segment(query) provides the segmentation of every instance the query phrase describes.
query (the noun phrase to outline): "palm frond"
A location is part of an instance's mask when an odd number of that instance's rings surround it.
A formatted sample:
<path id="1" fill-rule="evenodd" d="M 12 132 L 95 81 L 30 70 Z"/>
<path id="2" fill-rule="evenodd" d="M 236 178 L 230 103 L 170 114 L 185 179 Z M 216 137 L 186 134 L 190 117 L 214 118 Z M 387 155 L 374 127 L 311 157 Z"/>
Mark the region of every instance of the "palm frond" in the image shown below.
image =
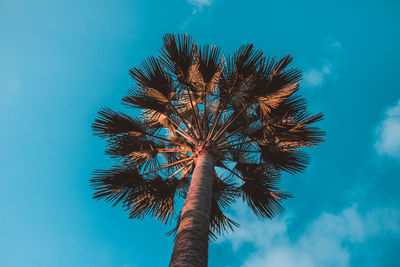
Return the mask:
<path id="1" fill-rule="evenodd" d="M 309 162 L 309 157 L 303 152 L 291 149 L 282 148 L 275 143 L 271 142 L 264 145 L 259 145 L 261 153 L 260 156 L 260 160 L 268 164 L 277 171 L 285 171 L 292 174 L 303 171 Z"/>
<path id="2" fill-rule="evenodd" d="M 211 228 L 209 234 L 210 239 L 215 240 L 217 239 L 219 235 L 221 235 L 230 231 L 234 231 L 235 227 L 240 227 L 240 224 L 226 216 L 221 209 L 217 204 L 213 204 L 212 207 L 211 220 L 210 227 Z"/>
<path id="3" fill-rule="evenodd" d="M 144 123 L 140 121 L 125 114 L 119 112 L 115 112 L 108 108 L 102 108 L 98 113 L 98 117 L 95 121 L 92 126 L 94 133 L 102 137 L 107 137 L 116 135 L 121 134 L 129 134 L 135 136 L 139 136 L 146 132 L 146 128 Z"/>
<path id="4" fill-rule="evenodd" d="M 164 69 L 161 63 L 156 57 L 150 57 L 143 61 L 140 67 L 131 68 L 129 72 L 131 76 L 137 83 L 140 88 L 145 88 L 148 90 L 155 95 L 160 94 L 159 98 L 171 99 L 177 89 L 171 77 Z M 150 89 L 153 89 L 153 93 Z"/>
<path id="5" fill-rule="evenodd" d="M 213 45 L 205 45 L 199 48 L 199 70 L 202 75 L 207 92 L 212 93 L 214 88 L 213 87 L 217 85 L 221 77 L 223 69 L 223 60 L 220 56 L 221 49 Z"/>
<path id="6" fill-rule="evenodd" d="M 158 149 L 165 147 L 160 143 L 155 141 L 144 137 L 139 137 L 129 136 L 123 135 L 125 136 L 116 136 L 111 138 L 107 141 L 108 145 L 108 148 L 105 153 L 113 157 L 122 159 L 125 164 L 130 164 L 140 169 L 155 168 L 159 168 L 159 160 L 156 156 L 159 154 Z"/>
<path id="7" fill-rule="evenodd" d="M 136 218 L 141 219 L 146 215 L 152 215 L 166 224 L 174 213 L 174 199 L 175 195 L 184 185 L 188 181 L 183 181 L 176 179 L 169 179 L 165 180 L 158 176 L 146 179 L 140 175 L 137 169 L 131 168 L 117 167 L 110 170 L 97 170 L 94 177 L 91 182 L 95 189 L 94 198 L 103 198 L 108 202 L 113 202 L 114 206 L 121 202 L 123 207 L 130 211 L 130 218 Z"/>
<path id="8" fill-rule="evenodd" d="M 235 227 L 239 227 L 239 224 L 226 216 L 223 212 L 223 209 L 227 208 L 235 200 L 238 195 L 238 190 L 235 184 L 232 180 L 224 180 L 218 177 L 215 172 L 213 182 L 213 194 L 211 207 L 210 226 L 210 237 L 215 240 L 217 239 L 217 236 L 226 233 L 230 230 L 231 232 Z"/>
<path id="9" fill-rule="evenodd" d="M 274 58 L 266 60 L 262 63 L 262 65 L 258 74 L 258 82 L 255 88 L 254 92 L 260 96 L 264 96 L 275 92 L 291 85 L 298 83 L 302 78 L 301 71 L 295 68 L 287 69 L 288 65 L 290 64 L 294 57 L 287 55 L 277 62 L 275 62 Z"/>
<path id="10" fill-rule="evenodd" d="M 262 62 L 263 56 L 263 52 L 260 50 L 254 49 L 254 46 L 251 44 L 241 46 L 235 53 L 234 53 L 232 57 L 228 58 L 227 65 L 227 69 L 232 71 L 233 73 L 237 73 L 240 80 L 243 80 L 252 75 L 256 72 Z"/>
<path id="11" fill-rule="evenodd" d="M 136 168 L 131 168 L 116 167 L 110 170 L 97 170 L 94 172 L 94 176 L 90 181 L 95 190 L 94 197 L 96 199 L 103 198 L 107 202 L 112 202 L 114 206 L 121 202 L 125 203 L 129 194 L 133 191 L 137 190 L 144 183 L 144 179 Z"/>
<path id="12" fill-rule="evenodd" d="M 278 108 L 281 103 L 286 100 L 294 93 L 298 90 L 298 84 L 291 84 L 276 91 L 272 93 L 265 96 L 259 97 L 258 98 L 259 107 L 262 112 L 263 117 L 264 116 L 268 116 L 266 115 L 271 112 L 272 109 L 274 109 Z"/>
<path id="13" fill-rule="evenodd" d="M 164 179 L 157 175 L 155 178 L 149 179 L 142 185 L 142 190 L 128 196 L 128 201 L 126 204 L 126 208 L 130 210 L 130 218 L 138 218 L 140 219 L 147 215 L 150 215 L 160 220 L 164 223 L 168 223 L 176 211 L 174 207 L 175 202 L 174 200 L 177 189 L 181 187 L 182 180 L 174 179 Z"/>
<path id="14" fill-rule="evenodd" d="M 161 114 L 168 116 L 169 111 L 168 110 L 168 99 L 164 97 L 161 93 L 152 88 L 138 87 L 132 89 L 128 91 L 128 95 L 122 99 L 122 103 L 129 107 L 137 108 L 155 112 L 154 116 L 157 117 Z"/>
<path id="15" fill-rule="evenodd" d="M 294 148 L 298 148 L 306 146 L 314 146 L 324 141 L 325 133 L 312 125 L 313 124 L 323 119 L 323 115 L 320 113 L 312 116 L 311 113 L 306 111 L 303 98 L 291 98 L 281 103 L 282 107 L 271 110 L 262 120 L 262 123 L 264 127 L 264 134 L 267 139 L 274 139 L 274 143 L 279 143 L 281 147 Z"/>
<path id="16" fill-rule="evenodd" d="M 196 47 L 192 40 L 191 36 L 186 34 L 175 35 L 171 34 L 166 34 L 163 38 L 163 46 L 161 50 L 162 57 L 161 59 L 165 67 L 172 73 L 176 76 L 177 80 L 183 83 L 188 83 L 188 75 L 191 67 L 193 66 L 196 59 L 195 58 Z"/>
<path id="17" fill-rule="evenodd" d="M 279 179 L 279 174 L 259 164 L 248 164 L 238 163 L 235 167 L 240 173 L 242 177 L 243 183 L 239 188 L 240 191 L 243 198 L 247 203 L 256 215 L 262 218 L 271 218 L 275 217 L 284 210 L 280 202 L 282 199 L 286 199 L 291 196 L 280 191 L 276 186 Z"/>

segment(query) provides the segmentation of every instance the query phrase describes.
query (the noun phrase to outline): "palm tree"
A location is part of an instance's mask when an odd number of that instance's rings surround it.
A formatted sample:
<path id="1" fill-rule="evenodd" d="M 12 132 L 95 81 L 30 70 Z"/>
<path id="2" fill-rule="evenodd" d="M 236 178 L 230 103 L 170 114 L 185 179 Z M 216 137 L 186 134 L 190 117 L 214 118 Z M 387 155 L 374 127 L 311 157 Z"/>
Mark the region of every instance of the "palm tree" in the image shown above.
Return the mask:
<path id="1" fill-rule="evenodd" d="M 243 45 L 232 55 L 225 58 L 218 47 L 211 45 L 197 46 L 188 34 L 176 35 L 166 34 L 164 38 L 160 56 L 146 58 L 141 66 L 131 69 L 130 73 L 136 84 L 122 100 L 123 104 L 140 110 L 140 115 L 135 117 L 106 108 L 100 110 L 93 126 L 95 134 L 107 138 L 108 146 L 106 153 L 120 160 L 119 165 L 108 170 L 97 170 L 91 182 L 95 189 L 94 198 L 101 198 L 116 205 L 120 202 L 130 213 L 130 218 L 142 218 L 146 215 L 151 215 L 168 224 L 174 217 L 176 199 L 181 196 L 185 201 L 177 219 L 176 235 L 170 266 L 207 266 L 209 240 L 226 231 L 231 230 L 238 224 L 226 216 L 223 211 L 237 198 L 242 198 L 260 218 L 272 218 L 282 211 L 281 201 L 291 196 L 277 188 L 281 172 L 296 173 L 302 171 L 308 163 L 308 157 L 300 148 L 320 144 L 323 140 L 324 133 L 310 125 L 322 119 L 322 114 L 312 115 L 306 110 L 305 99 L 293 95 L 298 91 L 302 73 L 297 69 L 287 67 L 293 58 L 288 55 L 279 60 L 265 57 L 262 51 L 254 49 L 253 45 Z"/>

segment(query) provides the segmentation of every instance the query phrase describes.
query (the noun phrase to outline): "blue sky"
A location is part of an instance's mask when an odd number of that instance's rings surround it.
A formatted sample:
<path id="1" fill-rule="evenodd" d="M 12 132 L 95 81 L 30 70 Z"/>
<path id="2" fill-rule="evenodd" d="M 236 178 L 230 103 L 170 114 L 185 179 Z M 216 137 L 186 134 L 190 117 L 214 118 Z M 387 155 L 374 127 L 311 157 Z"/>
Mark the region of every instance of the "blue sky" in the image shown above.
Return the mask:
<path id="1" fill-rule="evenodd" d="M 109 167 L 114 163 L 104 155 L 104 142 L 91 134 L 91 126 L 97 111 L 105 105 L 121 111 L 120 100 L 132 84 L 127 69 L 139 64 L 144 58 L 158 53 L 163 33 L 189 32 L 198 43 L 211 43 L 221 47 L 225 53 L 232 52 L 242 44 L 253 43 L 268 55 L 294 55 L 294 65 L 304 71 L 304 78 L 300 92 L 307 97 L 311 111 L 325 113 L 326 119 L 318 125 L 327 131 L 327 141 L 320 146 L 309 150 L 313 161 L 302 175 L 283 175 L 282 187 L 296 197 L 285 202 L 286 212 L 273 222 L 257 220 L 239 201 L 227 212 L 242 225 L 234 232 L 224 236 L 210 246 L 210 266 L 400 266 L 400 199 L 398 195 L 400 166 L 400 93 L 398 68 L 400 40 L 400 2 L 392 1 L 235 1 L 220 0 L 124 1 L 51 1 L 1 0 L 0 5 L 0 152 L 0 266 L 167 266 L 172 249 L 172 239 L 164 234 L 173 227 L 149 218 L 139 221 L 129 220 L 127 212 L 91 198 L 93 193 L 88 182 L 93 169 Z"/>

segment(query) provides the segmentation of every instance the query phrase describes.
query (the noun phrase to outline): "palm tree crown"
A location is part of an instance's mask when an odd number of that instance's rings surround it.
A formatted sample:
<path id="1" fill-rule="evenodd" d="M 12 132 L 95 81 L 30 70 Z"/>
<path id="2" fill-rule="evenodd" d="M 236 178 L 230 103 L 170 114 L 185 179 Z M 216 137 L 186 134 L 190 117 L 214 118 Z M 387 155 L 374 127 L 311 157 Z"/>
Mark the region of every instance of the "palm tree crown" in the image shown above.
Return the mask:
<path id="1" fill-rule="evenodd" d="M 199 152 L 205 150 L 213 155 L 212 199 L 209 230 L 212 238 L 237 224 L 224 214 L 223 210 L 237 198 L 242 198 L 259 217 L 272 218 L 282 211 L 281 201 L 291 196 L 277 188 L 281 172 L 296 173 L 302 171 L 308 163 L 308 157 L 300 148 L 320 144 L 325 133 L 310 125 L 322 119 L 322 114 L 311 115 L 306 109 L 305 99 L 295 95 L 299 88 L 301 73 L 297 68 L 289 68 L 292 57 L 286 56 L 279 60 L 265 57 L 262 51 L 254 49 L 253 45 L 244 45 L 231 55 L 224 57 L 218 47 L 211 45 L 197 46 L 188 35 L 173 35 L 167 33 L 164 37 L 160 56 L 146 58 L 140 66 L 130 70 L 130 74 L 135 81 L 135 85 L 122 100 L 123 104 L 141 110 L 140 116 L 133 117 L 107 108 L 100 110 L 93 126 L 95 134 L 107 138 L 108 146 L 106 153 L 120 160 L 118 166 L 108 170 L 97 170 L 91 182 L 96 190 L 94 196 L 116 204 L 121 203 L 130 213 L 130 218 L 141 218 L 146 215 L 151 215 L 166 223 L 174 219 L 176 197 L 186 197 Z"/>

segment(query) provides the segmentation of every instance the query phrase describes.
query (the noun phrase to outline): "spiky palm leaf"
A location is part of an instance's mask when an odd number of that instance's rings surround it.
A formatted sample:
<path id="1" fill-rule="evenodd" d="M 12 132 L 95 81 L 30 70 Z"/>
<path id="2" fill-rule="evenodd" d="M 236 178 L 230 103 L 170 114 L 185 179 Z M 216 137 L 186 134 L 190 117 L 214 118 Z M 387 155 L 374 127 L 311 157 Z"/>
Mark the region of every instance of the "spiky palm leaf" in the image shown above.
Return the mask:
<path id="1" fill-rule="evenodd" d="M 209 45 L 198 47 L 187 34 L 177 35 L 168 34 L 164 36 L 161 56 L 148 58 L 138 67 L 129 71 L 136 84 L 123 99 L 124 104 L 141 110 L 141 115 L 134 117 L 107 109 L 100 110 L 93 126 L 94 133 L 108 139 L 107 154 L 120 159 L 120 166 L 107 171 L 97 171 L 91 182 L 95 188 L 95 198 L 102 198 L 114 204 L 120 203 L 131 212 L 131 218 L 140 218 L 151 214 L 166 224 L 175 214 L 175 200 L 179 197 L 185 198 L 199 151 L 205 149 L 214 155 L 214 171 L 210 231 L 210 237 L 214 238 L 219 234 L 234 227 L 237 223 L 228 218 L 223 212 L 236 198 L 241 197 L 257 215 L 263 218 L 273 218 L 283 210 L 281 200 L 291 197 L 277 188 L 282 171 L 293 173 L 303 171 L 308 162 L 308 157 L 300 148 L 316 145 L 324 141 L 324 133 L 312 125 L 322 119 L 322 114 L 313 115 L 307 111 L 304 99 L 296 96 L 301 78 L 301 71 L 289 67 L 293 57 L 287 56 L 279 60 L 265 57 L 262 51 L 254 49 L 253 45 L 244 45 L 230 56 L 222 56 L 219 48 Z M 229 178 L 222 179 L 219 174 L 223 169 Z"/>

